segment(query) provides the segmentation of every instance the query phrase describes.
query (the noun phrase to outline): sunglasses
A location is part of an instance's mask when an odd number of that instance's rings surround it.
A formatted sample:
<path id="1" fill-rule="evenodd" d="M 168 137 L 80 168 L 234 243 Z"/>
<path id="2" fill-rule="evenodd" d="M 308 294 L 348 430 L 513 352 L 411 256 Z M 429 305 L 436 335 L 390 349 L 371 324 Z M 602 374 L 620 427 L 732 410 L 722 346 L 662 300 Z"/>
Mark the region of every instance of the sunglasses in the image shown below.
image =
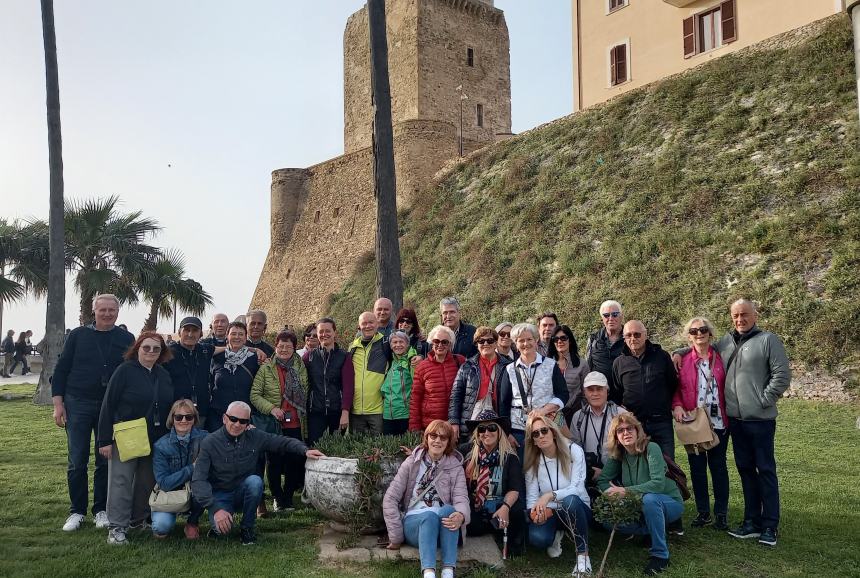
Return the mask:
<path id="1" fill-rule="evenodd" d="M 641 332 L 631 332 L 629 333 L 625 333 L 622 338 L 626 339 L 633 338 L 638 339 L 643 336 Z"/>
<path id="2" fill-rule="evenodd" d="M 195 420 L 195 416 L 192 414 L 174 414 L 174 421 L 179 422 L 186 421 L 191 422 Z"/>
<path id="3" fill-rule="evenodd" d="M 446 339 L 441 340 L 437 339 L 434 339 L 430 342 L 435 346 L 441 345 L 442 346 L 446 346 L 450 345 L 450 341 Z"/>
<path id="4" fill-rule="evenodd" d="M 636 429 L 635 427 L 618 427 L 616 431 L 617 436 L 618 435 L 622 435 L 626 433 L 633 433 L 637 430 Z"/>
<path id="5" fill-rule="evenodd" d="M 532 431 L 531 436 L 534 439 L 538 439 L 538 438 L 549 434 L 550 433 L 550 429 L 546 427 L 541 427 L 543 428 L 536 429 Z"/>
<path id="6" fill-rule="evenodd" d="M 622 313 L 618 311 L 613 311 L 611 312 L 607 312 L 601 313 L 602 317 L 606 319 L 619 317 Z"/>
<path id="7" fill-rule="evenodd" d="M 706 327 L 698 327 L 700 328 L 691 327 L 688 331 L 689 334 L 694 336 L 697 335 L 706 335 L 710 334 L 710 330 Z"/>
<path id="8" fill-rule="evenodd" d="M 250 419 L 246 418 L 241 418 L 227 414 L 225 414 L 229 421 L 233 423 L 239 423 L 242 425 L 247 425 L 250 423 Z"/>
<path id="9" fill-rule="evenodd" d="M 566 342 L 569 340 L 568 336 L 564 335 L 560 335 L 562 336 L 558 336 L 552 337 L 551 341 L 554 342 Z"/>
<path id="10" fill-rule="evenodd" d="M 506 338 L 510 337 L 510 332 L 498 332 L 499 337 Z"/>
<path id="11" fill-rule="evenodd" d="M 492 338 L 481 338 L 483 339 L 478 339 L 475 344 L 481 345 L 490 344 L 494 344 L 496 343 L 496 339 Z"/>
<path id="12" fill-rule="evenodd" d="M 160 346 L 141 345 L 140 349 L 148 353 L 152 352 L 153 353 L 157 353 L 161 351 L 161 346 Z"/>
<path id="13" fill-rule="evenodd" d="M 443 442 L 448 440 L 448 436 L 443 434 L 434 433 L 430 433 L 426 435 L 429 439 L 434 441 L 439 440 L 443 441 Z"/>
<path id="14" fill-rule="evenodd" d="M 498 425 L 494 423 L 492 423 L 485 425 L 479 425 L 477 428 L 477 433 L 482 434 L 488 432 L 494 433 L 498 432 Z"/>

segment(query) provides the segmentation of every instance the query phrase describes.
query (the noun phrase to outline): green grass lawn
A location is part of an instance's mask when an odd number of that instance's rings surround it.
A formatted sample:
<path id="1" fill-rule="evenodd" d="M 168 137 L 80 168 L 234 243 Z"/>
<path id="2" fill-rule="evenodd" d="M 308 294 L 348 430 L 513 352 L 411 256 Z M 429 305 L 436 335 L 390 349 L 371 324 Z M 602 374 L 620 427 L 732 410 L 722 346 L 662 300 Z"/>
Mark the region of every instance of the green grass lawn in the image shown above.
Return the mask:
<path id="1" fill-rule="evenodd" d="M 0 576 L 224 576 L 418 576 L 418 567 L 414 563 L 358 564 L 347 566 L 323 566 L 317 562 L 315 540 L 324 524 L 312 509 L 258 522 L 258 545 L 242 548 L 237 539 L 226 544 L 204 540 L 188 544 L 179 531 L 166 541 L 157 543 L 147 534 L 131 534 L 128 548 L 107 546 L 105 530 L 96 530 L 89 519 L 83 530 L 69 534 L 59 530 L 67 514 L 68 500 L 65 478 L 66 453 L 63 432 L 52 424 L 49 409 L 36 407 L 27 400 L 0 402 L 0 504 Z M 686 536 L 670 540 L 672 565 L 666 577 L 805 576 L 859 576 L 860 568 L 860 490 L 858 486 L 860 431 L 854 426 L 860 407 L 786 400 L 781 402 L 777 447 L 783 509 L 779 546 L 772 551 L 750 542 L 741 542 L 710 529 L 687 529 Z M 460 573 L 472 576 L 569 576 L 575 557 L 572 544 L 567 544 L 562 558 L 550 561 L 543 552 L 533 552 L 498 572 L 479 567 Z M 621 541 L 612 550 L 609 576 L 639 576 L 648 554 L 642 547 Z M 736 522 L 743 506 L 737 474 L 730 466 L 732 489 L 729 520 Z M 591 559 L 598 564 L 606 543 L 607 534 L 592 534 Z M 0 392 L 31 392 L 33 386 L 0 386 Z M 690 501 L 684 518 L 689 522 L 695 511 Z M 679 455 L 679 463 L 686 467 L 686 457 Z"/>

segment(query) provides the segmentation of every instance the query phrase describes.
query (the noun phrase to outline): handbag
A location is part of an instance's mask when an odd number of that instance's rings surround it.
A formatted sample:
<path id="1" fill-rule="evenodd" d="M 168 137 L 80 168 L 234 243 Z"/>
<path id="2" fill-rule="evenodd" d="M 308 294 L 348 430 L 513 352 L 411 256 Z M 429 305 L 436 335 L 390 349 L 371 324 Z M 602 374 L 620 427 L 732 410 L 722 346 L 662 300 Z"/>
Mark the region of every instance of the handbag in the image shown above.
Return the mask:
<path id="1" fill-rule="evenodd" d="M 715 447 L 719 444 L 719 439 L 714 432 L 711 421 L 703 407 L 697 407 L 695 411 L 695 416 L 693 420 L 685 422 L 675 423 L 675 433 L 679 441 L 684 445 L 687 452 L 697 454 L 702 450 L 706 451 Z"/>
<path id="2" fill-rule="evenodd" d="M 190 485 L 187 481 L 182 488 L 170 491 L 164 491 L 156 484 L 149 498 L 149 505 L 151 510 L 155 512 L 180 513 L 190 510 L 191 504 L 191 494 Z"/>
<path id="3" fill-rule="evenodd" d="M 667 469 L 665 475 L 665 477 L 673 481 L 677 486 L 683 501 L 690 500 L 691 494 L 687 482 L 687 478 L 685 473 L 671 457 L 664 453 L 663 457 L 666 463 Z"/>
<path id="4" fill-rule="evenodd" d="M 114 424 L 114 438 L 119 454 L 120 461 L 125 462 L 135 458 L 147 456 L 151 453 L 146 417 L 122 422 Z"/>
<path id="5" fill-rule="evenodd" d="M 251 416 L 251 422 L 257 430 L 267 433 L 277 435 L 281 434 L 281 429 L 278 422 L 273 415 L 260 413 L 255 411 Z"/>

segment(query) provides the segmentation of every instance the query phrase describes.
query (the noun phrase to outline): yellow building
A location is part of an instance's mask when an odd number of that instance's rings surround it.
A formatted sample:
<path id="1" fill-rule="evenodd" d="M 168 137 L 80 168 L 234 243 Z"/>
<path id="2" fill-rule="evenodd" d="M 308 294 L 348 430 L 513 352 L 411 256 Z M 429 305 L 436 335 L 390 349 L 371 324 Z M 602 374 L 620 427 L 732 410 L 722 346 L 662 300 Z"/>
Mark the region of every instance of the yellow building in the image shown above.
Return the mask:
<path id="1" fill-rule="evenodd" d="M 784 32 L 795 29 L 844 10 L 844 0 L 572 0 L 573 30 L 574 110 L 579 110 L 607 100 L 629 90 L 677 73 Z"/>

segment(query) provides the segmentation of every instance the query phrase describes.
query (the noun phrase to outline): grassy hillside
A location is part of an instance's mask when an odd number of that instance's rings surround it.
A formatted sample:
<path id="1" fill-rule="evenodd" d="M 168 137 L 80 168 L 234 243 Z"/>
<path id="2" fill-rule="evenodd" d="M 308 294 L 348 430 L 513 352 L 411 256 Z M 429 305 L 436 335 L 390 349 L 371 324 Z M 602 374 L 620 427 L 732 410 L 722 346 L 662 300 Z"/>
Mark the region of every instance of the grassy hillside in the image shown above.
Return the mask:
<path id="1" fill-rule="evenodd" d="M 423 323 L 435 322 L 439 297 L 457 294 L 464 304 L 466 317 L 477 323 L 521 320 L 551 308 L 573 327 L 580 342 L 598 324 L 596 309 L 605 298 L 617 298 L 625 305 L 628 317 L 644 319 L 656 341 L 668 345 L 680 342 L 679 326 L 693 314 L 706 314 L 720 327 L 728 328 L 727 303 L 741 295 L 762 301 L 762 325 L 782 335 L 795 362 L 837 369 L 858 365 L 859 333 L 850 327 L 860 315 L 860 209 L 860 162 L 852 38 L 847 17 L 833 17 L 802 43 L 786 42 L 775 48 L 742 51 L 476 152 L 427 193 L 429 200 L 401 214 L 405 301 L 416 306 Z M 331 300 L 330 311 L 339 319 L 356 319 L 374 291 L 374 268 L 365 263 L 346 287 Z"/>

